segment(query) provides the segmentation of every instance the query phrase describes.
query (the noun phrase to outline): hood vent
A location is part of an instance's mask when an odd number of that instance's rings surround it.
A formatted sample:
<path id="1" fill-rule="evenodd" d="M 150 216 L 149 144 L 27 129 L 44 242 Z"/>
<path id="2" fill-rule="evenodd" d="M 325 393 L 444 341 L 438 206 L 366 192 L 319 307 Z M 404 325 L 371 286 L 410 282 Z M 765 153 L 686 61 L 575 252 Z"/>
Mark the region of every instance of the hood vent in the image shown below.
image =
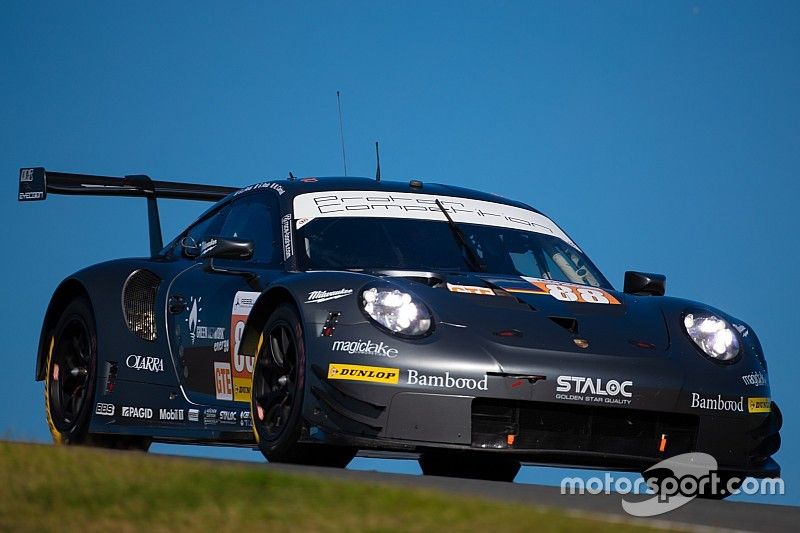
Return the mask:
<path id="1" fill-rule="evenodd" d="M 578 323 L 577 319 L 568 317 L 549 316 L 548 318 L 558 325 L 569 331 L 574 334 L 578 334 Z"/>
<path id="2" fill-rule="evenodd" d="M 156 341 L 156 329 L 155 306 L 156 293 L 161 281 L 159 277 L 151 271 L 142 269 L 134 271 L 128 278 L 123 287 L 122 302 L 123 312 L 128 328 L 132 333 L 145 340 Z"/>

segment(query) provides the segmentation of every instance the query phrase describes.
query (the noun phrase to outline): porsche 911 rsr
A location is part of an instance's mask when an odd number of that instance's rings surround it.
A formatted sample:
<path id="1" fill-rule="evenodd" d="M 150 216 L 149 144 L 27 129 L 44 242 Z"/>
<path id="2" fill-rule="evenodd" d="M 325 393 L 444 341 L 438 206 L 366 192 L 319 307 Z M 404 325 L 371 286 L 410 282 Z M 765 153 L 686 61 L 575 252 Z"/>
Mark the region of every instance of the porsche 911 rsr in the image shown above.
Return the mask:
<path id="1" fill-rule="evenodd" d="M 291 178 L 261 183 L 241 189 L 154 181 L 144 176 L 115 178 L 47 172 L 40 167 L 20 172 L 20 200 L 43 200 L 50 193 L 146 197 L 148 204 L 151 255 L 96 264 L 71 275 L 58 286 L 45 313 L 36 365 L 36 378 L 44 381 L 47 419 L 56 442 L 146 449 L 151 441 L 257 446 L 269 460 L 344 467 L 356 453 L 415 454 L 424 473 L 512 480 L 522 463 L 643 471 L 664 458 L 693 451 L 714 455 L 724 475 L 768 477 L 780 475 L 772 456 L 780 446 L 781 414 L 771 397 L 765 358 L 755 332 L 743 321 L 704 304 L 664 296 L 664 276 L 627 271 L 623 291 L 616 290 L 579 246 L 546 215 L 522 203 L 462 188 L 426 183 L 377 181 L 364 178 Z M 211 200 L 213 206 L 164 247 L 156 198 Z"/>

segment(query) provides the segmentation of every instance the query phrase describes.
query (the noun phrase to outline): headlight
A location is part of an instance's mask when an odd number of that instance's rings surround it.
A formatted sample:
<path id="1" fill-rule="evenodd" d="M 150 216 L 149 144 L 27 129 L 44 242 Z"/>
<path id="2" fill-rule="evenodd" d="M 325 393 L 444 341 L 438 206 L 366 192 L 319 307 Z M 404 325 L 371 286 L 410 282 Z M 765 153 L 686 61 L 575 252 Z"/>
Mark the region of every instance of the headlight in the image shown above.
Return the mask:
<path id="1" fill-rule="evenodd" d="M 737 333 L 727 321 L 710 313 L 704 312 L 692 312 L 684 315 L 684 326 L 689 336 L 700 349 L 712 359 L 720 361 L 731 361 L 738 356 L 740 349 L 740 343 Z"/>
<path id="2" fill-rule="evenodd" d="M 411 294 L 397 290 L 373 287 L 362 292 L 361 303 L 364 312 L 379 325 L 398 335 L 414 337 L 423 336 L 430 331 L 432 324 L 431 314 L 425 304 L 415 298 Z"/>

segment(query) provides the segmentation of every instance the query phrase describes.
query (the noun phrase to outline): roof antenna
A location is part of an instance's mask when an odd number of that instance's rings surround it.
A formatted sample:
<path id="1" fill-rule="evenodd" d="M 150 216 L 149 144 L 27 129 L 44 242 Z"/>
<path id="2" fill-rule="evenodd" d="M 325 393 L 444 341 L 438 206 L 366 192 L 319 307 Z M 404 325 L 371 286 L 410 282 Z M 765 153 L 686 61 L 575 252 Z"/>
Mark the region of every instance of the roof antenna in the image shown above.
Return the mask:
<path id="1" fill-rule="evenodd" d="M 339 121 L 340 137 L 342 149 L 343 164 L 344 170 L 344 176 L 347 177 L 346 153 L 345 148 L 345 144 L 343 132 L 343 126 L 341 106 L 340 95 L 340 91 L 336 90 L 337 99 L 338 115 Z"/>
<path id="2" fill-rule="evenodd" d="M 380 183 L 381 177 L 380 162 L 379 149 L 379 145 L 378 141 L 375 142 L 376 156 L 377 161 L 376 176 L 376 181 Z"/>
<path id="3" fill-rule="evenodd" d="M 290 181 L 294 181 L 296 178 L 290 170 L 289 175 L 289 179 Z"/>

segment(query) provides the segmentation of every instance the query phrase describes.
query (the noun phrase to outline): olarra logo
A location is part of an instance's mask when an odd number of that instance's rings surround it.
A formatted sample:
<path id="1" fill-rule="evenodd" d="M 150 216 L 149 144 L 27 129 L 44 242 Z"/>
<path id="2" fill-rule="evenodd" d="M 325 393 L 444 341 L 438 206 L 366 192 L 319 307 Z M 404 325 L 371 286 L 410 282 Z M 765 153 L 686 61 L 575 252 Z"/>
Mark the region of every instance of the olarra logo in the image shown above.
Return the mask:
<path id="1" fill-rule="evenodd" d="M 345 352 L 352 355 L 353 354 L 378 356 L 390 358 L 395 358 L 398 354 L 398 349 L 390 347 L 383 342 L 377 343 L 370 340 L 366 341 L 359 340 L 355 341 L 336 341 L 333 343 L 332 350 Z"/>
<path id="2" fill-rule="evenodd" d="M 146 356 L 142 356 L 131 354 L 126 359 L 126 365 L 130 368 L 137 370 L 142 370 L 159 373 L 164 371 L 163 361 L 161 358 Z"/>
<path id="3" fill-rule="evenodd" d="M 341 298 L 349 295 L 353 293 L 353 289 L 346 289 L 342 289 L 330 291 L 318 290 L 309 292 L 307 301 L 304 303 L 318 303 Z"/>

